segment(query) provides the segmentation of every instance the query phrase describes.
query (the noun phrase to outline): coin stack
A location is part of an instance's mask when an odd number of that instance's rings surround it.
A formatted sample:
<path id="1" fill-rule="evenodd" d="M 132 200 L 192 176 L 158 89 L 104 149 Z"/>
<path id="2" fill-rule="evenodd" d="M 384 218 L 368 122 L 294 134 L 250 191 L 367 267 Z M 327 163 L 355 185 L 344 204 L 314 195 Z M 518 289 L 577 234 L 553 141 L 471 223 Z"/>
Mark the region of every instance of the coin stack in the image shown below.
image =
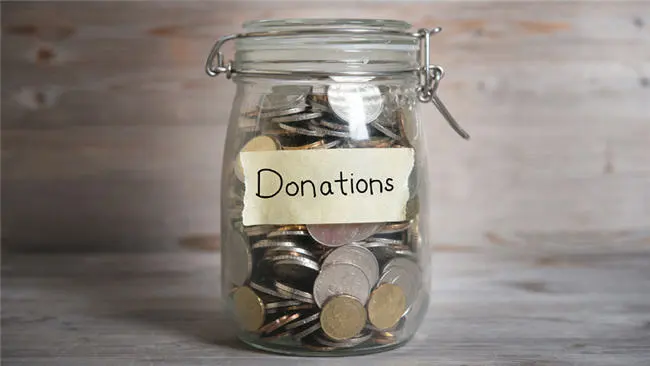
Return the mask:
<path id="1" fill-rule="evenodd" d="M 241 164 L 237 158 L 233 165 L 233 183 L 227 200 L 232 230 L 225 234 L 224 257 L 224 272 L 237 319 L 243 329 L 269 342 L 297 343 L 310 350 L 325 351 L 370 345 L 392 345 L 404 340 L 400 335 L 408 336 L 409 327 L 417 326 L 420 310 L 426 296 L 422 288 L 422 275 L 418 260 L 420 253 L 420 237 L 418 231 L 418 202 L 415 169 L 411 175 L 411 195 L 407 208 L 407 220 L 402 222 L 350 224 L 271 225 L 243 226 L 242 219 L 244 180 Z M 391 93 L 371 84 L 353 84 L 341 83 L 332 85 L 294 86 L 276 86 L 262 98 L 257 108 L 242 114 L 239 124 L 245 138 L 240 151 L 302 150 L 309 149 L 411 147 L 413 138 L 404 108 L 399 102 L 390 98 Z"/>

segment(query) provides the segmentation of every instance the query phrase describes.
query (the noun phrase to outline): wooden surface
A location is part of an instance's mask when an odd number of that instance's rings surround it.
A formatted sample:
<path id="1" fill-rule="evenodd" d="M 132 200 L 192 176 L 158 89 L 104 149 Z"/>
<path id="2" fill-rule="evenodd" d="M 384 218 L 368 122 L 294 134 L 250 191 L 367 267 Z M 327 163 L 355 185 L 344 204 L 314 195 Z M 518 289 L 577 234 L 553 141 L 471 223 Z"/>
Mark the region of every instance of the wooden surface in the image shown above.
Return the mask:
<path id="1" fill-rule="evenodd" d="M 383 2 L 289 2 L 281 1 L 54 2 L 2 2 L 2 231 L 4 248 L 21 251 L 44 250 L 170 250 L 189 237 L 218 234 L 219 175 L 226 122 L 235 86 L 225 78 L 211 79 L 203 74 L 204 58 L 216 37 L 238 31 L 242 22 L 249 19 L 299 17 L 355 17 L 398 18 L 412 21 L 415 27 L 443 26 L 444 32 L 433 40 L 433 60 L 448 70 L 440 92 L 450 109 L 474 137 L 470 143 L 460 140 L 430 106 L 422 106 L 423 120 L 428 130 L 433 212 L 431 223 L 439 243 L 490 242 L 493 235 L 587 233 L 648 229 L 650 225 L 650 1 Z"/>
<path id="2" fill-rule="evenodd" d="M 437 246 L 433 258 L 432 302 L 424 324 L 414 339 L 405 347 L 378 355 L 338 359 L 309 359 L 310 364 L 344 365 L 559 366 L 647 366 L 650 361 L 650 232 L 637 232 L 611 236 L 563 236 L 530 238 L 483 247 L 461 246 Z M 231 320 L 224 312 L 219 297 L 219 254 L 183 253 L 126 254 L 4 255 L 2 265 L 2 365 L 30 365 L 92 366 L 103 365 L 279 365 L 305 365 L 306 359 L 275 356 L 248 349 L 236 340 Z"/>

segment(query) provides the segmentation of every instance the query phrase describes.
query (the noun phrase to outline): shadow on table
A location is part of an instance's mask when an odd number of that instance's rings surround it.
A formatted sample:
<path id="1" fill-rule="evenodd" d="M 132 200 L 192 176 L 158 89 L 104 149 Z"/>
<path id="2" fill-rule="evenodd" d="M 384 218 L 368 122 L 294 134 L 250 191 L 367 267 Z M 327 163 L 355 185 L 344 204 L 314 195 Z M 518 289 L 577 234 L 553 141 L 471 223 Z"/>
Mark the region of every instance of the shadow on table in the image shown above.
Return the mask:
<path id="1" fill-rule="evenodd" d="M 61 290 L 67 292 L 72 296 L 82 296 L 86 306 L 81 314 L 86 319 L 90 317 L 99 322 L 116 322 L 121 329 L 133 326 L 130 335 L 142 334 L 144 339 L 155 341 L 169 342 L 168 334 L 177 334 L 178 343 L 187 342 L 190 347 L 193 340 L 207 346 L 212 345 L 226 347 L 236 350 L 253 350 L 237 339 L 237 326 L 227 313 L 220 295 L 218 259 L 214 255 L 206 253 L 208 260 L 201 256 L 188 256 L 182 252 L 166 254 L 162 256 L 141 254 L 97 255 L 86 257 L 73 268 L 66 269 L 66 288 Z"/>

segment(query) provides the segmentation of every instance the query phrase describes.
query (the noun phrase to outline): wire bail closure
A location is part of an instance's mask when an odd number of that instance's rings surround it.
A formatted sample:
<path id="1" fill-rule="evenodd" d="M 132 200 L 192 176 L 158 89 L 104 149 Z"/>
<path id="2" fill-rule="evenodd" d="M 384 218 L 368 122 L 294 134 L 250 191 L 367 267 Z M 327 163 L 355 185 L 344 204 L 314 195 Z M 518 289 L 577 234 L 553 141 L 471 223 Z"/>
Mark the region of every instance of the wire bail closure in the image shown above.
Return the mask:
<path id="1" fill-rule="evenodd" d="M 314 29 L 295 31 L 288 30 L 280 31 L 255 32 L 232 34 L 219 38 L 210 51 L 205 66 L 205 70 L 209 77 L 214 77 L 223 73 L 229 79 L 235 74 L 259 76 L 307 77 L 325 79 L 331 76 L 387 76 L 397 73 L 417 73 L 419 77 L 419 84 L 416 91 L 420 102 L 425 103 L 431 102 L 446 120 L 452 129 L 464 139 L 470 139 L 469 135 L 458 123 L 448 110 L 437 94 L 440 82 L 444 76 L 444 69 L 440 66 L 430 64 L 430 40 L 431 36 L 441 32 L 443 28 L 437 27 L 430 29 L 420 29 L 415 33 L 385 30 L 354 28 L 328 29 Z M 220 50 L 223 45 L 229 41 L 242 38 L 305 35 L 323 35 L 325 34 L 365 34 L 408 35 L 418 38 L 420 42 L 419 68 L 388 72 L 364 72 L 360 71 L 334 72 L 300 71 L 286 71 L 288 72 L 249 69 L 235 70 L 232 59 L 226 65 L 224 55 Z"/>

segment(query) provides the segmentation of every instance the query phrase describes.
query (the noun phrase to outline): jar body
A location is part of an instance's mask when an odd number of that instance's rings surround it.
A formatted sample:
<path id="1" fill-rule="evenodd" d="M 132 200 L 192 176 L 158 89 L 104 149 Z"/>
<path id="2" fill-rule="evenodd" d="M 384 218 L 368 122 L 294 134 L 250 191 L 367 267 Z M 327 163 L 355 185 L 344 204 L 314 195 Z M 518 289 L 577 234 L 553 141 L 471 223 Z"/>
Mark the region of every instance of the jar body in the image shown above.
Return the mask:
<path id="1" fill-rule="evenodd" d="M 237 92 L 228 128 L 222 176 L 222 294 L 240 327 L 240 339 L 255 347 L 276 352 L 300 355 L 339 355 L 368 353 L 397 347 L 410 339 L 420 325 L 428 306 L 429 286 L 429 261 L 426 169 L 424 140 L 417 114 L 416 77 L 410 75 L 395 77 L 335 77 L 321 80 L 236 77 Z"/>

